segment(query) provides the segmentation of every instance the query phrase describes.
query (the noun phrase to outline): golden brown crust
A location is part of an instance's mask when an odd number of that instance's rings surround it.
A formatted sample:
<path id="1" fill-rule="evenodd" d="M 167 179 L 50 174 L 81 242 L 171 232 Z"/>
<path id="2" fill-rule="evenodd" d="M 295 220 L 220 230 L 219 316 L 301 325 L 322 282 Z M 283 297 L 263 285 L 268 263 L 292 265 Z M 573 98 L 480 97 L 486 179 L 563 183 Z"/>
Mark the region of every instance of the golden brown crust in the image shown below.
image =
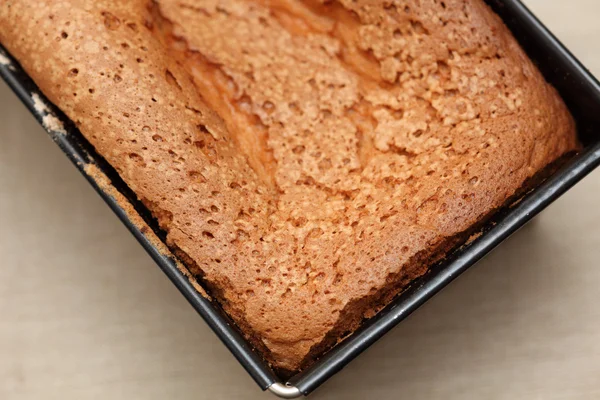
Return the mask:
<path id="1" fill-rule="evenodd" d="M 324 3 L 314 0 L 161 0 L 152 5 L 146 0 L 118 1 L 45 1 L 10 0 L 0 6 L 0 40 L 21 63 L 52 102 L 59 106 L 158 218 L 172 248 L 187 260 L 188 267 L 208 284 L 224 307 L 276 367 L 293 370 L 307 363 L 323 347 L 354 328 L 452 247 L 469 239 L 463 233 L 510 198 L 528 178 L 565 153 L 577 148 L 574 123 L 558 95 L 544 80 L 499 19 L 480 0 L 408 1 L 342 0 Z"/>

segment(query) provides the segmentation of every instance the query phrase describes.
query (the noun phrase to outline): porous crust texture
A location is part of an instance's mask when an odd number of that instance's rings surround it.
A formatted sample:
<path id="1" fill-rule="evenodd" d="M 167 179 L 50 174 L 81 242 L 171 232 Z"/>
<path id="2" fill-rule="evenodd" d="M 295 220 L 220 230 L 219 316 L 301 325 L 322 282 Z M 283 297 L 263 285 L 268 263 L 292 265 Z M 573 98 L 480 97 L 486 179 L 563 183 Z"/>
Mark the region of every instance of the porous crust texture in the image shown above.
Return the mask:
<path id="1" fill-rule="evenodd" d="M 380 309 L 433 262 L 469 238 L 470 229 L 512 197 L 529 178 L 566 153 L 578 149 L 573 120 L 555 90 L 547 84 L 498 17 L 480 0 L 157 0 L 4 0 L 0 5 L 0 39 L 54 104 L 58 105 L 152 212 L 167 233 L 167 244 L 201 280 L 273 367 L 292 372 L 310 364 L 319 354 Z"/>

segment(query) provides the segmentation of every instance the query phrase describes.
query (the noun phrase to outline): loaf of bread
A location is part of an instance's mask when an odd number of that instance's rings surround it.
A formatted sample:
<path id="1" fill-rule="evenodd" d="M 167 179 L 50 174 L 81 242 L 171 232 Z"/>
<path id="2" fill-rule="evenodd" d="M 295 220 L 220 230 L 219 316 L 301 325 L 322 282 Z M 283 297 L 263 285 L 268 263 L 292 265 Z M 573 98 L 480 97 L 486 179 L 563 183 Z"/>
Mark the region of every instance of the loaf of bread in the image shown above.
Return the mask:
<path id="1" fill-rule="evenodd" d="M 480 0 L 10 0 L 0 3 L 0 42 L 16 57 L 50 101 L 60 107 L 156 217 L 170 247 L 217 300 L 254 345 L 275 368 L 288 371 L 300 370 L 384 307 L 415 278 L 466 240 L 488 217 L 525 188 L 552 163 L 578 148 L 573 119 L 554 89 L 548 85 L 499 18 Z"/>

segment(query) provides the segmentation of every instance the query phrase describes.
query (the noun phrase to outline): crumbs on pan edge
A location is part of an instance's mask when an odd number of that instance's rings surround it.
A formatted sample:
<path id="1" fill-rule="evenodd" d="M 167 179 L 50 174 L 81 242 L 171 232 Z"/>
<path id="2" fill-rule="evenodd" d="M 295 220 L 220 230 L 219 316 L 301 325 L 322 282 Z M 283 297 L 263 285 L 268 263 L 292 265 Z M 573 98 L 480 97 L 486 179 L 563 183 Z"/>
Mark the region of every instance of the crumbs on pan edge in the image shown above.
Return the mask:
<path id="1" fill-rule="evenodd" d="M 484 231 L 480 231 L 476 233 L 471 235 L 465 243 L 465 245 L 469 245 L 477 239 L 482 236 L 483 232 Z"/>
<path id="2" fill-rule="evenodd" d="M 168 248 L 155 234 L 126 198 L 113 186 L 109 178 L 94 164 L 85 164 L 84 169 L 85 173 L 92 178 L 101 189 L 112 197 L 126 213 L 129 219 L 144 235 L 160 253 L 175 260 L 177 267 L 188 279 L 194 288 L 206 299 L 213 300 L 200 285 L 189 271 L 171 252 Z"/>
<path id="3" fill-rule="evenodd" d="M 0 54 L 0 65 L 4 65 L 8 67 L 9 69 L 14 71 L 14 68 L 12 64 L 10 59 L 4 54 L 1 51 Z"/>
<path id="4" fill-rule="evenodd" d="M 67 133 L 62 122 L 54 115 L 51 112 L 46 104 L 40 97 L 37 93 L 32 93 L 31 96 L 34 106 L 35 110 L 39 113 L 43 115 L 42 120 L 42 124 L 46 130 L 54 133 L 65 134 Z"/>

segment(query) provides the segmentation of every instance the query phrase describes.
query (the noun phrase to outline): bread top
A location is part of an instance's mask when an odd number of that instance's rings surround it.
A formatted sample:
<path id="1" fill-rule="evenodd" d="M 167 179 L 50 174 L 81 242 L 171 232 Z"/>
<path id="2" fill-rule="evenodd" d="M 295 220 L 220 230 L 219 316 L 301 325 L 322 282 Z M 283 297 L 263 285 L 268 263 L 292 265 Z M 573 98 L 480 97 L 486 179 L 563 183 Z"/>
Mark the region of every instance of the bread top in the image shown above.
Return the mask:
<path id="1" fill-rule="evenodd" d="M 505 202 L 528 178 L 565 153 L 577 148 L 574 123 L 564 104 L 526 56 L 499 18 L 480 0 L 410 1 L 340 0 L 324 3 L 319 0 L 122 0 L 37 1 L 11 0 L 0 6 L 0 41 L 11 51 L 51 101 L 59 106 L 156 216 L 171 248 L 175 248 L 194 274 L 201 276 L 235 321 L 266 350 L 265 356 L 278 368 L 296 370 L 315 347 L 352 315 L 371 316 L 375 307 L 367 300 L 402 278 L 408 264 L 421 263 L 444 241 L 461 233 Z"/>

